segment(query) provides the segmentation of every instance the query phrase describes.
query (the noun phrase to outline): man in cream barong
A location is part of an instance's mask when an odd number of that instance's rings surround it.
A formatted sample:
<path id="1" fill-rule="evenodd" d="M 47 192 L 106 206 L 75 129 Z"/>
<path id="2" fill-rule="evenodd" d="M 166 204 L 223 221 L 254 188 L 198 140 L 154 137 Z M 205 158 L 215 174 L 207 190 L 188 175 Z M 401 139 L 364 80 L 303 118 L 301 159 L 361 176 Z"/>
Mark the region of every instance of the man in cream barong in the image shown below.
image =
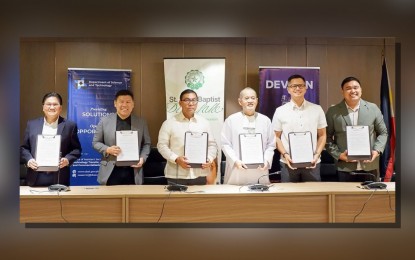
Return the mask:
<path id="1" fill-rule="evenodd" d="M 259 183 L 264 184 L 270 184 L 268 174 L 271 167 L 275 148 L 276 146 L 275 135 L 271 124 L 271 120 L 266 116 L 255 111 L 258 103 L 257 95 L 254 89 L 247 87 L 241 91 L 238 99 L 238 103 L 242 107 L 242 111 L 232 114 L 225 120 L 221 135 L 222 150 L 226 157 L 226 164 L 224 180 L 224 184 L 242 185 L 246 185 Z M 263 161 L 261 165 L 256 168 L 248 168 L 245 162 L 241 160 L 239 134 L 261 134 L 262 138 L 262 143 Z"/>

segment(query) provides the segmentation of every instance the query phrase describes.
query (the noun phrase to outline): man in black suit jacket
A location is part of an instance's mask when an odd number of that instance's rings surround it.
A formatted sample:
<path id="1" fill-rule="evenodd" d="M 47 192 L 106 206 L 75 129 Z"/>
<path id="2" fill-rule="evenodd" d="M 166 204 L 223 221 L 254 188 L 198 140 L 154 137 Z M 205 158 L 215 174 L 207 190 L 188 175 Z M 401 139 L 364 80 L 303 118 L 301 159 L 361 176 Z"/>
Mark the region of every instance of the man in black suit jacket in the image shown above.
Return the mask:
<path id="1" fill-rule="evenodd" d="M 70 171 L 69 166 L 81 156 L 81 145 L 77 133 L 77 124 L 60 116 L 62 109 L 62 98 L 58 93 L 50 92 L 45 95 L 42 101 L 44 116 L 39 118 L 28 121 L 23 142 L 20 148 L 21 161 L 27 166 L 27 184 L 30 186 L 47 186 L 58 183 L 58 173 L 59 175 L 59 184 L 69 185 L 70 175 Z M 38 167 L 35 156 L 37 137 L 43 135 L 61 135 L 59 171 L 55 172 L 49 172 L 35 171 Z"/>

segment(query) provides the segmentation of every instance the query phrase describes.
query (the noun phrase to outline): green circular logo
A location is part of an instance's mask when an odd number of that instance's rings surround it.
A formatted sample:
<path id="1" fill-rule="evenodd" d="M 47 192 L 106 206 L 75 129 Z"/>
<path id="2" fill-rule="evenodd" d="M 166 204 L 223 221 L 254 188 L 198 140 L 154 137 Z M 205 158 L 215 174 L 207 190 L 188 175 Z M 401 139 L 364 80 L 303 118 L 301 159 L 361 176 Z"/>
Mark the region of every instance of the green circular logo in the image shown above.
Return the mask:
<path id="1" fill-rule="evenodd" d="M 196 90 L 202 87 L 204 83 L 204 78 L 203 73 L 197 70 L 192 70 L 188 72 L 185 77 L 185 82 L 188 88 L 193 89 L 191 90 Z"/>

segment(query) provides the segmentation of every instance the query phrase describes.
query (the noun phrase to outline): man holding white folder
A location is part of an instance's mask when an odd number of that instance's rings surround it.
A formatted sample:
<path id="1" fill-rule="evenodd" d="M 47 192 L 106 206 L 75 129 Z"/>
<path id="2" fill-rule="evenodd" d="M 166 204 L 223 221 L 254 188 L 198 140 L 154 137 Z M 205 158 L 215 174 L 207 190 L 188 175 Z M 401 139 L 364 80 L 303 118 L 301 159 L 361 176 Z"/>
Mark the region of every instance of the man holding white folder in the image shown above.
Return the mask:
<path id="1" fill-rule="evenodd" d="M 69 166 L 73 164 L 76 159 L 80 158 L 82 149 L 77 133 L 78 128 L 75 122 L 66 119 L 60 116 L 62 109 L 62 97 L 57 92 L 51 92 L 44 95 L 42 102 L 42 107 L 44 116 L 28 121 L 23 142 L 20 148 L 21 161 L 25 163 L 27 167 L 27 184 L 30 186 L 48 186 L 54 184 L 61 184 L 69 186 L 70 178 Z M 38 137 L 56 136 L 60 135 L 60 147 L 58 163 L 58 171 L 49 172 L 39 171 L 39 162 L 36 157 L 36 152 Z"/>
<path id="2" fill-rule="evenodd" d="M 379 167 L 379 156 L 384 149 L 386 144 L 388 135 L 386 126 L 381 112 L 377 105 L 361 99 L 362 94 L 362 90 L 359 79 L 352 77 L 346 77 L 341 84 L 341 89 L 344 99 L 339 103 L 329 108 L 326 115 L 328 125 L 327 130 L 327 140 L 326 149 L 336 161 L 337 170 L 339 175 L 339 181 L 361 181 L 365 180 L 374 181 L 378 181 L 379 175 L 378 169 Z M 348 159 L 346 131 L 347 126 L 369 126 L 371 158 L 367 160 L 352 160 Z M 351 175 L 351 172 L 360 174 L 358 175 Z"/>
<path id="3" fill-rule="evenodd" d="M 271 124 L 271 120 L 266 116 L 255 111 L 258 103 L 257 95 L 254 89 L 248 87 L 241 90 L 238 100 L 238 104 L 242 107 L 242 111 L 230 115 L 225 121 L 222 129 L 221 136 L 222 150 L 226 157 L 226 166 L 224 180 L 224 184 L 245 185 L 260 183 L 263 184 L 270 184 L 268 174 L 271 167 L 275 148 L 275 135 Z M 241 147 L 241 136 L 253 137 L 260 136 L 259 149 L 250 149 L 246 147 Z M 243 148 L 257 151 L 257 153 L 248 155 L 250 158 L 242 158 L 241 154 Z M 250 159 L 258 156 L 260 157 L 255 167 L 248 167 Z"/>
<path id="4" fill-rule="evenodd" d="M 180 95 L 179 105 L 181 106 L 182 111 L 169 119 L 164 121 L 159 131 L 157 147 L 159 152 L 167 161 L 166 167 L 164 173 L 169 183 L 184 185 L 203 185 L 207 184 L 207 177 L 211 172 L 211 167 L 217 155 L 217 145 L 213 136 L 208 120 L 199 115 L 195 114 L 198 103 L 198 97 L 195 91 L 186 88 Z M 201 136 L 207 135 L 207 155 L 206 162 L 200 164 L 200 167 L 193 167 L 191 163 L 184 153 L 185 149 L 185 139 L 186 133 L 194 133 Z"/>
<path id="5" fill-rule="evenodd" d="M 324 112 L 320 105 L 314 104 L 304 99 L 307 89 L 306 82 L 303 76 L 299 75 L 293 75 L 288 78 L 288 91 L 291 97 L 289 102 L 277 108 L 275 112 L 272 120 L 277 142 L 277 148 L 281 155 L 280 163 L 281 167 L 281 182 L 288 182 L 315 181 L 321 181 L 320 170 L 320 155 L 325 146 L 326 138 L 326 128 L 327 124 Z M 289 140 L 290 133 L 307 133 L 311 133 L 311 144 L 307 144 L 307 147 L 311 147 L 310 154 L 310 167 L 297 167 L 292 164 L 295 162 Z"/>
<path id="6" fill-rule="evenodd" d="M 140 117 L 133 115 L 132 111 L 134 107 L 134 100 L 133 93 L 128 90 L 121 90 L 116 93 L 113 106 L 117 109 L 115 114 L 111 114 L 102 118 L 97 126 L 93 139 L 92 144 L 95 150 L 99 152 L 102 156 L 97 180 L 100 185 L 138 185 L 143 183 L 142 167 L 146 160 L 150 152 L 151 142 L 146 120 Z M 137 141 L 138 149 L 139 153 L 139 159 L 135 162 L 128 165 L 117 165 L 117 157 L 126 152 L 121 149 L 120 144 L 117 145 L 116 134 L 115 133 L 121 131 L 134 132 L 137 136 L 133 139 Z"/>

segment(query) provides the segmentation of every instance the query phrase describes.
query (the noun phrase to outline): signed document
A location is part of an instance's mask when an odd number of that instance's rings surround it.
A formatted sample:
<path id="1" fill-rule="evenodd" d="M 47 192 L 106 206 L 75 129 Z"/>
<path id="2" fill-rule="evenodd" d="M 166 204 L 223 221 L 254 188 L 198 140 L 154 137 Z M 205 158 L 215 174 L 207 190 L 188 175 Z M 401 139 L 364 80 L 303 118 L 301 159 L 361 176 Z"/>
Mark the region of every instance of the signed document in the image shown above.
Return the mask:
<path id="1" fill-rule="evenodd" d="M 291 165 L 295 168 L 303 168 L 312 166 L 311 161 L 313 160 L 314 154 L 312 139 L 312 134 L 308 131 L 304 132 L 290 132 L 288 135 L 290 150 L 290 156 L 293 162 Z"/>
<path id="2" fill-rule="evenodd" d="M 240 158 L 243 163 L 249 168 L 257 168 L 264 165 L 263 149 L 262 134 L 258 133 L 247 133 L 239 135 L 240 147 Z"/>
<path id="3" fill-rule="evenodd" d="M 38 165 L 37 171 L 59 171 L 60 152 L 61 136 L 59 135 L 38 135 L 37 140 L 36 153 L 35 158 L 36 156 L 36 161 Z"/>
<path id="4" fill-rule="evenodd" d="M 371 150 L 369 130 L 369 126 L 346 126 L 347 142 L 347 147 L 348 155 L 347 153 L 348 160 L 371 160 Z"/>
<path id="5" fill-rule="evenodd" d="M 188 160 L 191 167 L 196 168 L 201 168 L 203 163 L 207 163 L 208 143 L 208 132 L 191 132 L 189 131 L 185 133 L 184 155 Z"/>
<path id="6" fill-rule="evenodd" d="M 139 154 L 138 135 L 138 131 L 125 130 L 123 131 L 116 131 L 116 145 L 120 147 L 121 153 L 117 157 L 116 166 L 130 166 L 139 163 Z"/>

